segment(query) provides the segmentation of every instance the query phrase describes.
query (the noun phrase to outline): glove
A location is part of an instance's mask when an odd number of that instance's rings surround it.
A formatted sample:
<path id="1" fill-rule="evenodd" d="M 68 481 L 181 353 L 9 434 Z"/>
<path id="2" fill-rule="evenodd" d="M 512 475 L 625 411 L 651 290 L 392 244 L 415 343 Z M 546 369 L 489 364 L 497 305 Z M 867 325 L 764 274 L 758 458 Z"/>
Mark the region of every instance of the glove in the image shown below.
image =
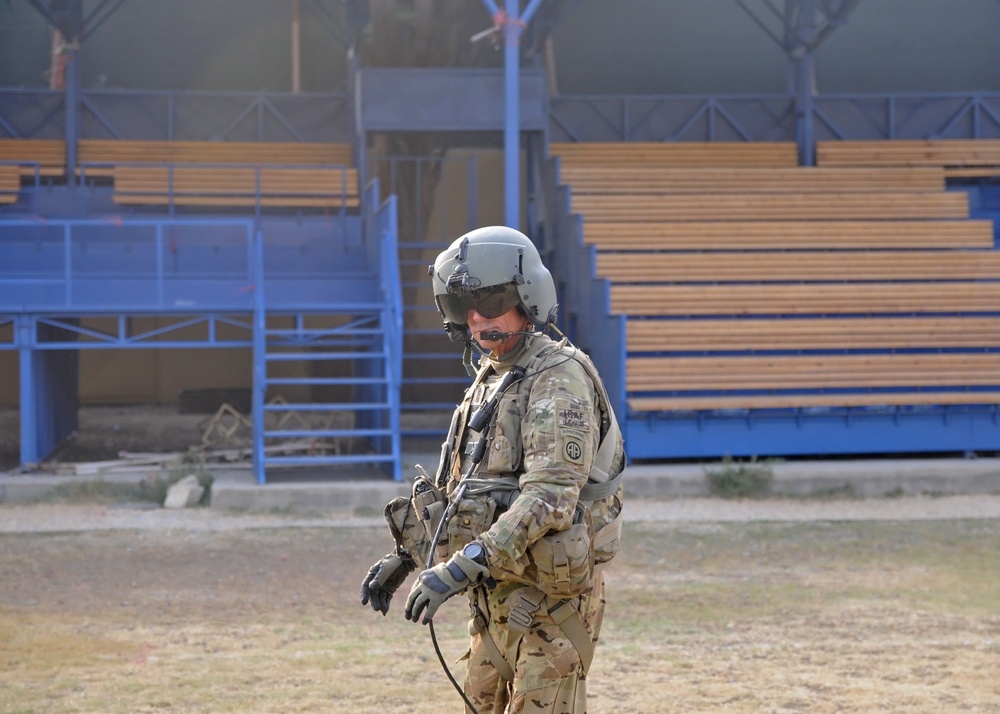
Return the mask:
<path id="1" fill-rule="evenodd" d="M 413 586 L 407 600 L 404 615 L 407 620 L 418 622 L 423 612 L 422 624 L 428 624 L 442 603 L 449 598 L 484 580 L 489 574 L 489 569 L 473 560 L 462 552 L 453 555 L 447 563 L 437 565 L 422 572 Z"/>
<path id="2" fill-rule="evenodd" d="M 360 592 L 362 605 L 366 605 L 370 601 L 372 609 L 377 612 L 381 612 L 383 616 L 387 614 L 392 596 L 416 566 L 412 559 L 400 557 L 394 553 L 389 553 L 371 567 L 362 584 Z"/>

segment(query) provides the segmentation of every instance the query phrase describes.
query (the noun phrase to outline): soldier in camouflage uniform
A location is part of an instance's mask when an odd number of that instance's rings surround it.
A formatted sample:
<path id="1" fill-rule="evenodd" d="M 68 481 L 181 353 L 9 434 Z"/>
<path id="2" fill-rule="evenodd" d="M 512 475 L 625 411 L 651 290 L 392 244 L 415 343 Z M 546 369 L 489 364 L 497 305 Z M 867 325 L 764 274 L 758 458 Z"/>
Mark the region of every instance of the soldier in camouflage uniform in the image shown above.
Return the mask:
<path id="1" fill-rule="evenodd" d="M 466 364 L 470 371 L 473 345 L 483 353 L 475 379 L 455 413 L 435 476 L 423 474 L 414 481 L 412 495 L 389 502 L 385 514 L 397 547 L 372 567 L 361 588 L 362 602 L 385 614 L 392 596 L 414 569 L 422 569 L 408 596 L 405 618 L 427 624 L 443 601 L 463 591 L 469 594 L 471 643 L 464 692 L 477 713 L 538 713 L 583 714 L 586 710 L 586 676 L 601 627 L 605 605 L 603 568 L 619 548 L 622 502 L 621 474 L 625 460 L 621 436 L 603 385 L 590 359 L 566 340 L 556 341 L 542 333 L 554 323 L 557 308 L 554 284 L 529 238 L 504 226 L 474 230 L 453 243 L 430 268 L 436 301 L 450 336 L 466 340 Z"/>

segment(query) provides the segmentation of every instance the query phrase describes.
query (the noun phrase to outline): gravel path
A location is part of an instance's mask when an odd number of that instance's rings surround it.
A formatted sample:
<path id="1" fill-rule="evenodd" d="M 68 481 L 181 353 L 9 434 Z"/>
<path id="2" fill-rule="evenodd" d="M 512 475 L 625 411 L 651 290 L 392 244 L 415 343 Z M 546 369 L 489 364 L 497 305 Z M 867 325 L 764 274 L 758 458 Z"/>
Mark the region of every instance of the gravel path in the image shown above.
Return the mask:
<path id="1" fill-rule="evenodd" d="M 626 505 L 628 520 L 653 522 L 725 522 L 796 521 L 991 519 L 1000 518 L 1000 495 L 961 495 L 937 497 L 921 496 L 893 498 L 840 500 L 772 499 L 744 501 L 698 498 L 684 498 L 664 500 L 632 499 Z M 248 529 L 306 527 L 383 527 L 382 517 L 358 517 L 351 513 L 329 513 L 305 515 L 216 511 L 205 508 L 175 510 L 133 505 L 107 506 L 72 504 L 0 504 L 0 533 L 75 532 L 101 530 L 174 530 L 208 532 Z"/>

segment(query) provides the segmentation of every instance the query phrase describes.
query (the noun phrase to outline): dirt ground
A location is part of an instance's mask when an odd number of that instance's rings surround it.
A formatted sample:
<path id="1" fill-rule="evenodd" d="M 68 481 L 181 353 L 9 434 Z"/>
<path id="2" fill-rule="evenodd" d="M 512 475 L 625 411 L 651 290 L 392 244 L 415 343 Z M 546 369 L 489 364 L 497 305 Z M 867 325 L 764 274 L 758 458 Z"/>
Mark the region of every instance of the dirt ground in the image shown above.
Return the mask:
<path id="1" fill-rule="evenodd" d="M 436 661 L 426 628 L 402 621 L 400 595 L 385 619 L 360 606 L 357 593 L 366 569 L 387 549 L 387 532 L 368 517 L 322 527 L 298 527 L 290 515 L 272 514 L 266 523 L 241 515 L 205 513 L 193 520 L 210 526 L 76 531 L 0 534 L 0 712 L 352 712 L 458 712 L 463 709 Z M 751 523 L 632 521 L 626 525 L 626 547 L 609 572 L 607 621 L 589 683 L 590 712 L 858 713 L 1000 712 L 1000 519 L 963 520 Z M 436 620 L 443 649 L 454 671 L 465 644 L 464 607 L 459 598 L 446 604 Z M 74 509 L 116 509 L 128 506 L 0 506 L 0 521 L 31 515 L 69 522 Z"/>
<path id="2" fill-rule="evenodd" d="M 370 514 L 230 514 L 198 509 L 181 518 L 134 504 L 0 505 L 0 714 L 203 712 L 414 712 L 421 714 L 463 711 L 435 657 L 427 629 L 402 620 L 400 595 L 385 619 L 359 606 L 358 587 L 369 566 L 389 547 L 386 529 Z M 634 504 L 622 552 L 608 573 L 608 614 L 588 686 L 590 712 L 667 713 L 879 713 L 1000 713 L 1000 517 L 970 517 L 969 509 L 950 517 L 943 498 L 941 514 L 910 521 L 913 504 L 904 499 L 815 504 L 806 501 L 765 504 L 771 514 L 754 522 L 733 517 L 733 502 L 680 500 Z M 181 450 L 198 441 L 205 415 L 180 415 L 168 408 L 154 420 L 140 409 L 85 410 L 82 430 L 60 452 L 65 460 L 104 460 L 122 450 Z M 465 605 L 456 597 L 437 617 L 437 631 L 450 666 L 460 676 L 465 640 Z M 17 452 L 8 414 L 0 413 L 0 456 Z M 826 514 L 804 523 L 798 516 L 806 511 Z M 124 511 L 130 514 L 124 527 L 111 526 Z M 43 523 L 34 533 L 16 525 Z"/>

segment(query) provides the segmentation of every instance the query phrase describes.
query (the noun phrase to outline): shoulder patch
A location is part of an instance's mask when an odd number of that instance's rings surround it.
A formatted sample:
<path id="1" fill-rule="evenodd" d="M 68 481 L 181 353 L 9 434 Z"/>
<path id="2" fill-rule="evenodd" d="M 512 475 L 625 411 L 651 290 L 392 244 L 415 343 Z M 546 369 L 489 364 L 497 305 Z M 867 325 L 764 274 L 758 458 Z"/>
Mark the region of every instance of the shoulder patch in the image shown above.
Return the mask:
<path id="1" fill-rule="evenodd" d="M 558 423 L 561 428 L 567 428 L 586 431 L 590 429 L 588 412 L 582 409 L 569 407 L 560 407 L 558 411 Z"/>

